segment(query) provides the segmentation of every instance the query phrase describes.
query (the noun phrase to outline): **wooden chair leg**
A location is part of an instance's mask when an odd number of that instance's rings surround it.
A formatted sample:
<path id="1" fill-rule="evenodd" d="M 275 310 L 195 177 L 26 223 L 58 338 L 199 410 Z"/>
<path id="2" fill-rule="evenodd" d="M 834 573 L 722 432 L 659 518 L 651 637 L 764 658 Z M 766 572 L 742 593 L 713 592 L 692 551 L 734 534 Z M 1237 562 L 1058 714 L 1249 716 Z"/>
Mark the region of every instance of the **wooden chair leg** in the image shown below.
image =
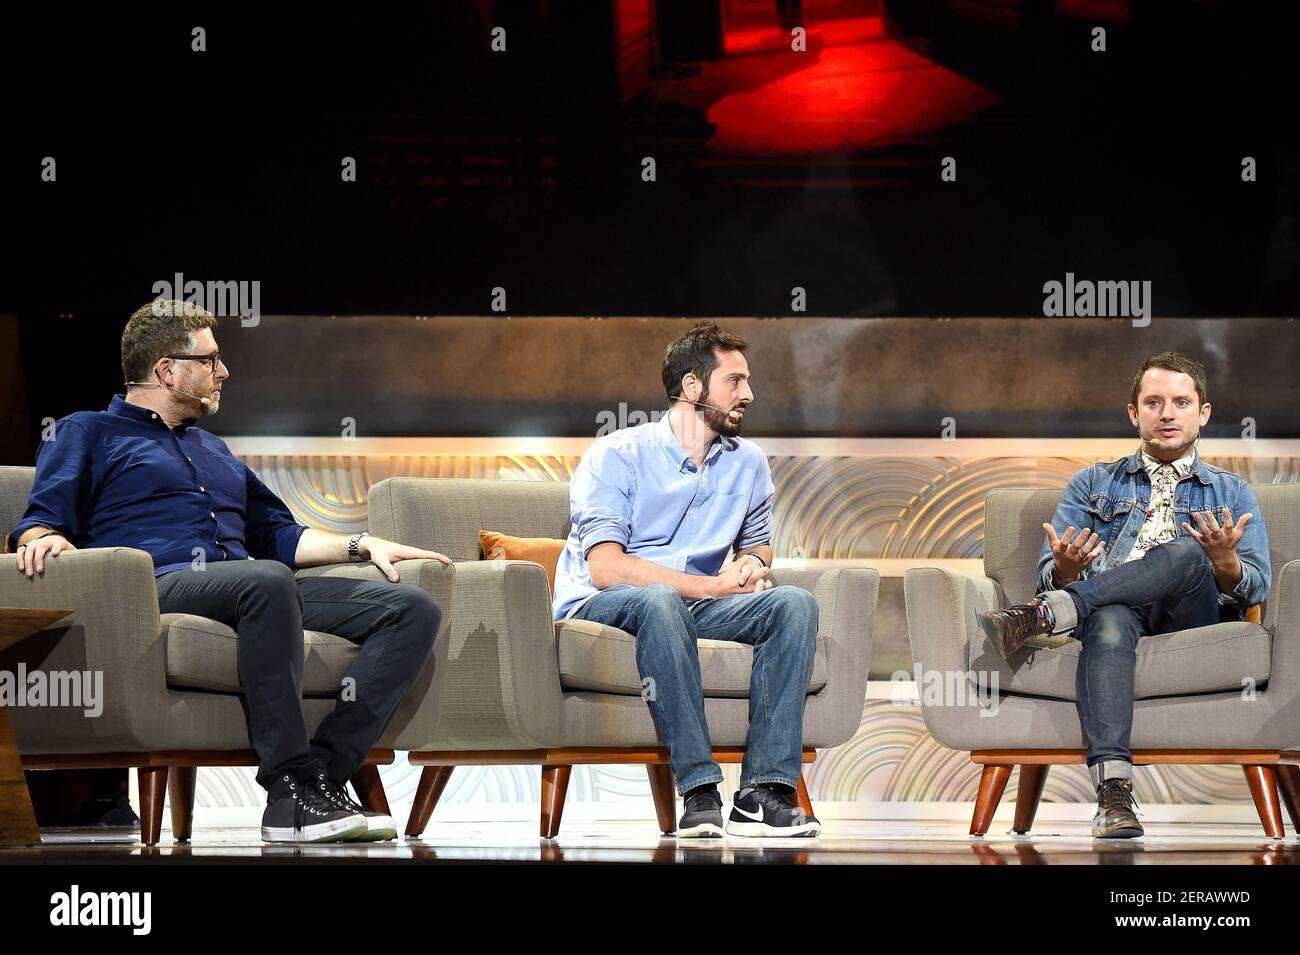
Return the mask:
<path id="1" fill-rule="evenodd" d="M 1046 764 L 1022 764 L 1019 768 L 1019 778 L 1015 808 L 1013 831 L 1022 835 L 1031 830 L 1045 785 L 1050 765 Z"/>
<path id="2" fill-rule="evenodd" d="M 673 772 L 670 765 L 665 764 L 647 763 L 646 767 L 659 825 L 663 834 L 670 835 L 676 831 L 676 796 Z"/>
<path id="3" fill-rule="evenodd" d="M 1281 839 L 1285 838 L 1275 770 L 1271 765 L 1248 765 L 1243 768 L 1249 788 L 1266 835 L 1273 839 Z"/>
<path id="4" fill-rule="evenodd" d="M 378 768 L 373 765 L 362 765 L 350 779 L 357 793 L 360 802 L 367 810 L 392 815 Z"/>
<path id="5" fill-rule="evenodd" d="M 1012 767 L 1008 765 L 984 765 L 981 777 L 976 804 L 973 813 L 970 834 L 981 836 L 987 833 L 1010 776 Z"/>
<path id="6" fill-rule="evenodd" d="M 557 835 L 560 827 L 566 794 L 572 769 L 572 765 L 557 765 L 547 764 L 542 766 L 542 779 L 540 833 L 542 838 L 550 839 Z"/>
<path id="7" fill-rule="evenodd" d="M 1292 823 L 1293 829 L 1300 835 L 1300 766 L 1288 764 L 1281 764 L 1276 767 L 1276 775 L 1280 791 Z"/>
<path id="8" fill-rule="evenodd" d="M 179 843 L 189 842 L 192 834 L 192 822 L 198 767 L 192 766 L 179 766 L 171 768 L 167 775 L 167 784 L 174 839 Z M 144 788 L 142 783 L 141 788 L 142 794 Z"/>
<path id="9" fill-rule="evenodd" d="M 141 804 L 141 840 L 147 846 L 156 845 L 160 840 L 163 810 L 168 778 L 168 767 L 163 766 L 138 767 L 137 772 Z"/>
<path id="10" fill-rule="evenodd" d="M 810 816 L 814 815 L 812 806 L 804 776 L 801 772 L 796 785 L 795 804 L 806 815 Z"/>
<path id="11" fill-rule="evenodd" d="M 405 832 L 407 838 L 417 838 L 425 829 L 455 767 L 451 766 L 426 766 L 422 771 Z"/>

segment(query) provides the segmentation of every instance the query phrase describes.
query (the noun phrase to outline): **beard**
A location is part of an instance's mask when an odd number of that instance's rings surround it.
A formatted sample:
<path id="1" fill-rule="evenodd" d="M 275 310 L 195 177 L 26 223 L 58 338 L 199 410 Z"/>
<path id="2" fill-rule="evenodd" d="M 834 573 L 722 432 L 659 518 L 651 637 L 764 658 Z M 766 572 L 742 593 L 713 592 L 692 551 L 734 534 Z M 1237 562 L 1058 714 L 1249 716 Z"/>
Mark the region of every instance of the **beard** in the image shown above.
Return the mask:
<path id="1" fill-rule="evenodd" d="M 709 429 L 720 435 L 728 437 L 737 437 L 740 433 L 743 419 L 733 419 L 725 412 L 701 405 L 697 405 L 702 414 L 703 421 Z M 699 401 L 709 404 L 709 398 L 707 392 L 701 395 Z"/>
<path id="2" fill-rule="evenodd" d="M 215 387 L 211 381 L 200 379 L 185 383 L 181 389 L 196 398 L 179 395 L 187 404 L 191 413 L 198 418 L 214 413 L 218 410 L 221 396 L 213 394 Z M 209 404 L 205 405 L 197 398 L 209 398 Z"/>

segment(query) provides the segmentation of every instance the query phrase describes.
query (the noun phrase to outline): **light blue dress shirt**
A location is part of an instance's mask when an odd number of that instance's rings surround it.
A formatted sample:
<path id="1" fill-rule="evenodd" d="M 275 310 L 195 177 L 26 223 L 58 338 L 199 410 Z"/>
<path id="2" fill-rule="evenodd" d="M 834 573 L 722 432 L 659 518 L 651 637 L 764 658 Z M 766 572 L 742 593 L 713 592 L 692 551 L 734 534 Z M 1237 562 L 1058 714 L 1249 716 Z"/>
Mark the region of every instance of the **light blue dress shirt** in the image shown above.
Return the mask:
<path id="1" fill-rule="evenodd" d="M 718 436 L 698 469 L 674 436 L 666 413 L 660 420 L 614 432 L 598 439 L 586 452 L 570 480 L 571 531 L 557 566 L 553 610 L 556 620 L 568 618 L 598 590 L 592 583 L 586 556 L 595 544 L 612 541 L 622 544 L 626 553 L 675 571 L 706 576 L 716 575 L 732 550 L 742 550 L 770 542 L 774 488 L 766 454 L 747 439 Z"/>

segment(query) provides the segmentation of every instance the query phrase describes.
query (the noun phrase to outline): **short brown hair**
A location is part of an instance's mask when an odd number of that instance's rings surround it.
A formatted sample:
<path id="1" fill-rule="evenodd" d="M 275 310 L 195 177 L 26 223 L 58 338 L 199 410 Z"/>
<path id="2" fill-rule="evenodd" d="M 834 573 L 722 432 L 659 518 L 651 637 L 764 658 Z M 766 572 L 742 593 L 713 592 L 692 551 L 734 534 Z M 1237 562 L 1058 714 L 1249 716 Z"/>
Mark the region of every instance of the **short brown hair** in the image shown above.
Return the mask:
<path id="1" fill-rule="evenodd" d="M 692 372 L 700 379 L 707 391 L 710 378 L 719 363 L 714 349 L 744 352 L 748 342 L 720 328 L 716 322 L 699 322 L 685 334 L 670 344 L 665 351 L 662 374 L 664 385 L 669 399 L 681 398 L 681 381 L 686 374 Z"/>
<path id="2" fill-rule="evenodd" d="M 127 383 L 145 381 L 159 359 L 171 354 L 183 353 L 192 347 L 192 335 L 201 329 L 216 327 L 216 317 L 206 310 L 193 304 L 180 301 L 158 299 L 136 310 L 129 319 L 122 334 L 121 345 L 122 368 Z"/>
<path id="3" fill-rule="evenodd" d="M 1133 380 L 1131 395 L 1131 403 L 1137 407 L 1142 378 L 1146 371 L 1152 368 L 1159 368 L 1184 373 L 1193 379 L 1199 398 L 1198 406 L 1208 402 L 1205 369 L 1203 364 L 1179 352 L 1170 351 L 1154 356 L 1145 360 Z"/>

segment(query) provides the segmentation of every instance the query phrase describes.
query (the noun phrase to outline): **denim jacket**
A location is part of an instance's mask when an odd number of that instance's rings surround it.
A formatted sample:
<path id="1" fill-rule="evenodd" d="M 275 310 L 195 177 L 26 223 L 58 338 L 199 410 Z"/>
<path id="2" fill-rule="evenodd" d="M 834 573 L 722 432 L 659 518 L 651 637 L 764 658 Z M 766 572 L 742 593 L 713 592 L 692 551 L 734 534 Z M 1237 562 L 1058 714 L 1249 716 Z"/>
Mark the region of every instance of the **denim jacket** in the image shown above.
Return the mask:
<path id="1" fill-rule="evenodd" d="M 1152 488 L 1139 448 L 1131 456 L 1081 469 L 1072 477 L 1050 523 L 1058 535 L 1071 525 L 1096 531 L 1106 546 L 1100 556 L 1081 575 L 1081 580 L 1125 562 L 1146 519 Z M 1244 576 L 1232 594 L 1219 595 L 1228 619 L 1239 619 L 1247 606 L 1263 603 L 1271 583 L 1269 552 L 1264 520 L 1251 486 L 1239 475 L 1204 462 L 1196 453 L 1189 476 L 1177 483 L 1174 495 L 1174 520 L 1176 537 L 1186 536 L 1182 523 L 1198 527 L 1190 512 L 1210 509 L 1221 522 L 1223 505 L 1230 508 L 1234 521 L 1247 512 L 1253 513 L 1236 548 Z M 1050 590 L 1054 556 L 1045 534 L 1038 564 L 1038 592 Z"/>

